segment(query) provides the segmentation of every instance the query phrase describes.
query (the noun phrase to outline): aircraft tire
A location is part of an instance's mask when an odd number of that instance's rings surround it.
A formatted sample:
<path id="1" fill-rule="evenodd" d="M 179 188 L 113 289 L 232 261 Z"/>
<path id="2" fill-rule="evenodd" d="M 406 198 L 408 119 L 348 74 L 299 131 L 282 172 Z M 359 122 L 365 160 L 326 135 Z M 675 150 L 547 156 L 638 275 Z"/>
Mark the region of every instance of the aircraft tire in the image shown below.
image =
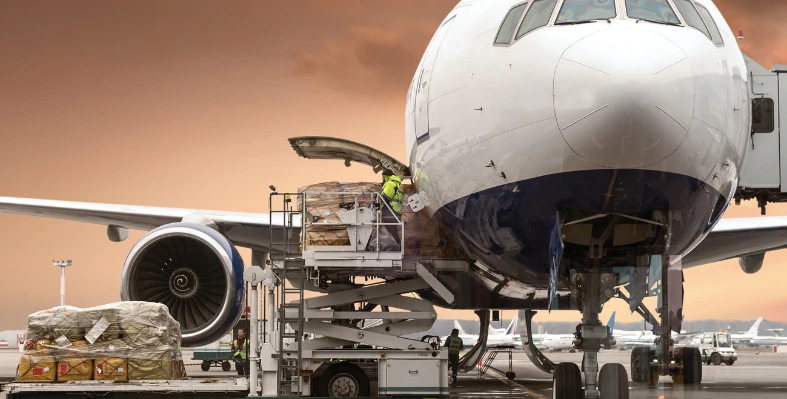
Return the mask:
<path id="1" fill-rule="evenodd" d="M 623 365 L 615 363 L 609 363 L 603 365 L 599 374 L 599 390 L 601 399 L 629 399 L 629 390 L 627 373 Z"/>
<path id="2" fill-rule="evenodd" d="M 559 363 L 555 369 L 553 379 L 553 399 L 582 399 L 583 395 L 581 375 L 579 368 L 575 363 Z"/>
<path id="3" fill-rule="evenodd" d="M 685 384 L 696 385 L 700 384 L 702 381 L 702 365 L 701 356 L 698 348 L 689 347 L 685 347 L 682 354 L 683 358 L 683 379 Z"/>
<path id="4" fill-rule="evenodd" d="M 722 360 L 721 361 L 721 356 L 717 353 L 713 353 L 711 356 L 711 363 L 715 366 L 717 366 L 721 364 Z"/>

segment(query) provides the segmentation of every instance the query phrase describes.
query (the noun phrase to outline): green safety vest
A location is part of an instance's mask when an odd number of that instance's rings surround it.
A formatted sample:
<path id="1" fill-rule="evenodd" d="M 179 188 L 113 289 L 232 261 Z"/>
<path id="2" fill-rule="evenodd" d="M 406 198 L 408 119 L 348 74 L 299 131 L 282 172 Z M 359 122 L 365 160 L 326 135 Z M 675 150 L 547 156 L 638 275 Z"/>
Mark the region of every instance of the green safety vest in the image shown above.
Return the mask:
<path id="1" fill-rule="evenodd" d="M 389 203 L 389 204 L 394 212 L 401 214 L 402 210 L 403 196 L 401 185 L 401 180 L 398 176 L 392 175 L 394 176 L 384 176 L 384 181 L 382 189 L 382 194 Z"/>
<path id="2" fill-rule="evenodd" d="M 239 347 L 238 342 L 237 340 L 233 340 L 236 351 L 234 355 L 235 357 L 239 356 L 244 360 L 246 360 L 248 356 L 248 350 L 247 346 L 248 342 L 248 339 L 244 339 L 242 347 Z"/>
<path id="3" fill-rule="evenodd" d="M 449 354 L 458 354 L 462 348 L 463 347 L 463 343 L 461 339 L 457 336 L 450 336 L 448 340 L 448 344 Z"/>

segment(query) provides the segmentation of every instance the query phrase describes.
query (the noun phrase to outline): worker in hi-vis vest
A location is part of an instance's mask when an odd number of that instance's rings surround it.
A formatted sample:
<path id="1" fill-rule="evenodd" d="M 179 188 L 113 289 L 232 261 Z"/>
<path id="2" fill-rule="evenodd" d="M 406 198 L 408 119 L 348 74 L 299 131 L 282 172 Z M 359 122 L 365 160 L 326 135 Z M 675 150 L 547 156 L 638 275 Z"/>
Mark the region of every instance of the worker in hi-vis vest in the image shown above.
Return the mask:
<path id="1" fill-rule="evenodd" d="M 401 216 L 403 205 L 403 193 L 401 183 L 401 178 L 397 176 L 389 169 L 385 169 L 382 174 L 383 178 L 383 182 L 381 194 L 388 206 L 381 206 L 382 216 L 382 223 L 397 223 L 401 220 Z M 397 225 L 393 224 L 384 227 L 395 241 L 397 246 L 401 245 L 400 238 Z"/>
<path id="2" fill-rule="evenodd" d="M 249 356 L 249 340 L 246 338 L 244 329 L 239 328 L 237 332 L 237 339 L 232 342 L 231 348 L 234 353 L 233 358 L 239 376 L 248 376 L 250 369 Z"/>
<path id="3" fill-rule="evenodd" d="M 449 354 L 449 367 L 455 384 L 457 376 L 459 361 L 459 353 L 463 347 L 463 343 L 462 339 L 458 335 L 459 331 L 455 327 L 452 331 L 450 336 L 446 339 L 445 346 L 448 350 Z"/>

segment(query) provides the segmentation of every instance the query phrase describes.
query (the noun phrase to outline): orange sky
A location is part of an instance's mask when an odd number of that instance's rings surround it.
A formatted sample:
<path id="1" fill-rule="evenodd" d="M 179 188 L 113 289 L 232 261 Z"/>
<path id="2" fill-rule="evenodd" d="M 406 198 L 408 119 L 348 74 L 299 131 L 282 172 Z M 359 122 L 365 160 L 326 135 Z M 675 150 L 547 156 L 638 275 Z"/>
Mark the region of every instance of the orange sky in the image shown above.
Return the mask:
<path id="1" fill-rule="evenodd" d="M 270 183 L 282 190 L 293 190 L 302 185 L 329 180 L 366 181 L 380 178 L 364 167 L 345 168 L 341 162 L 299 160 L 285 138 L 302 135 L 337 136 L 363 142 L 404 160 L 403 106 L 410 79 L 432 33 L 456 0 L 209 1 L 175 0 L 161 2 L 78 0 L 60 1 L 0 1 L 0 195 L 146 205 L 265 212 Z M 24 328 L 26 314 L 59 303 L 59 277 L 50 260 L 70 257 L 76 265 L 67 271 L 67 303 L 78 306 L 89 306 L 119 300 L 119 271 L 130 247 L 143 233 L 133 232 L 125 243 L 109 243 L 102 226 L 0 214 L 0 329 Z M 693 318 L 726 318 L 787 320 L 787 292 L 772 287 L 780 279 L 787 252 L 769 254 L 763 271 L 755 276 L 744 275 L 733 260 L 687 271 L 686 314 Z M 787 63 L 787 54 L 778 51 L 787 43 L 787 4 L 779 0 L 727 0 L 718 2 L 733 29 L 746 31 L 742 48 L 768 68 L 776 62 Z M 731 207 L 731 216 L 757 215 L 756 207 Z M 548 319 L 577 320 L 578 312 L 556 312 Z M 770 206 L 770 215 L 787 214 L 787 206 Z M 473 314 L 443 311 L 440 316 L 470 318 Z"/>

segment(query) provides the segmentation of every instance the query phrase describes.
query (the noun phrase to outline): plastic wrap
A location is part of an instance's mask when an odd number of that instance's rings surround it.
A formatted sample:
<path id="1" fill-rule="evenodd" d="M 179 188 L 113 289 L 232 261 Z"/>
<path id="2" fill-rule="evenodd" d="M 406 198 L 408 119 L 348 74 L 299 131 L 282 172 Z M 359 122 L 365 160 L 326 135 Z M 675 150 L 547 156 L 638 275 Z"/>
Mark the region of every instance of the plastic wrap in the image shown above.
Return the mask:
<path id="1" fill-rule="evenodd" d="M 166 306 L 158 303 L 128 301 L 110 304 L 92 308 L 58 307 L 34 313 L 28 317 L 27 340 L 18 376 L 19 381 L 31 381 L 36 379 L 24 378 L 22 365 L 26 360 L 52 357 L 56 362 L 57 381 L 100 379 L 122 380 L 131 379 L 177 379 L 185 377 L 182 360 L 180 326 L 171 316 Z"/>
<path id="2" fill-rule="evenodd" d="M 408 206 L 408 198 L 416 192 L 415 185 L 402 184 L 402 190 L 404 195 L 401 219 L 404 223 L 404 250 L 406 254 L 453 258 L 453 249 L 450 238 L 451 222 L 440 213 L 430 216 L 426 210 L 415 212 Z M 313 223 L 341 223 L 338 212 L 353 209 L 356 196 L 349 194 L 306 194 L 306 210 L 313 218 Z M 317 225 L 306 225 L 306 245 L 318 245 L 341 246 L 350 245 L 347 229 L 343 226 Z M 352 183 L 326 182 L 299 188 L 298 192 L 368 193 L 381 193 L 382 183 Z M 380 225 L 380 250 L 399 250 L 395 240 L 384 227 Z M 367 194 L 357 196 L 360 207 L 371 207 L 375 197 Z M 366 250 L 373 251 L 376 240 L 377 228 L 373 233 Z M 301 210 L 303 206 L 300 195 L 296 202 L 297 209 Z M 401 237 L 401 228 L 398 235 Z"/>

